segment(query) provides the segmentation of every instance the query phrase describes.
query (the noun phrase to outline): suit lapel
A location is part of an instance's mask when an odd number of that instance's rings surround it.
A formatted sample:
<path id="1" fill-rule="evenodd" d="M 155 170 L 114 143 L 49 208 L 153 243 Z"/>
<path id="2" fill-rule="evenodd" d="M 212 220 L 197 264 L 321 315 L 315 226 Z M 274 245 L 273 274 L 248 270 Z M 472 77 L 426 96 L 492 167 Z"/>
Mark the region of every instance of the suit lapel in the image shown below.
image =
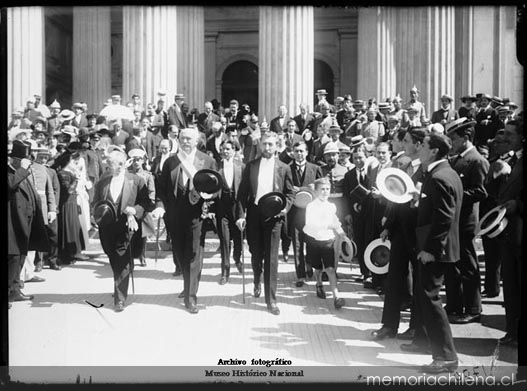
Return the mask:
<path id="1" fill-rule="evenodd" d="M 122 192 L 121 212 L 123 213 L 127 205 L 129 199 L 132 195 L 133 185 L 133 179 L 130 175 L 126 173 L 125 176 Z"/>
<path id="2" fill-rule="evenodd" d="M 253 190 L 253 194 L 256 196 L 257 193 L 258 177 L 259 170 L 261 159 L 260 157 L 251 167 L 250 178 L 252 190 Z"/>
<path id="3" fill-rule="evenodd" d="M 276 157 L 274 162 L 273 179 L 273 191 L 280 191 L 282 190 L 280 187 L 279 182 L 280 172 L 279 161 Z"/>

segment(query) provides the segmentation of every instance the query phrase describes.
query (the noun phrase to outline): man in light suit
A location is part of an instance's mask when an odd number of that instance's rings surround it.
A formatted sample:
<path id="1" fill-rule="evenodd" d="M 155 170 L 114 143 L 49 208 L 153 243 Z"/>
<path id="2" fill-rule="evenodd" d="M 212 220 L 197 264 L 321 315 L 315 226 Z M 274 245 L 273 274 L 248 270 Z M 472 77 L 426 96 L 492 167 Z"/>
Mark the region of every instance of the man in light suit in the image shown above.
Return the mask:
<path id="1" fill-rule="evenodd" d="M 95 206 L 102 200 L 110 201 L 115 205 L 117 214 L 116 219 L 106 224 L 99 224 L 99 234 L 102 247 L 108 258 L 113 271 L 114 283 L 114 303 L 116 313 L 124 310 L 128 292 L 129 281 L 133 266 L 130 249 L 133 232 L 138 229 L 137 219 L 141 219 L 145 212 L 151 211 L 155 208 L 148 196 L 148 190 L 143 179 L 134 174 L 127 172 L 125 165 L 126 155 L 121 151 L 115 150 L 109 153 L 108 162 L 111 175 L 105 175 L 95 186 L 93 205 Z"/>
<path id="2" fill-rule="evenodd" d="M 220 120 L 220 117 L 213 112 L 213 107 L 212 103 L 207 101 L 204 106 L 205 111 L 198 116 L 197 120 L 198 128 L 200 132 L 204 133 L 207 138 L 211 135 L 212 131 L 212 125 Z"/>
<path id="3" fill-rule="evenodd" d="M 261 275 L 263 270 L 265 297 L 268 310 L 275 315 L 279 315 L 280 311 L 276 303 L 277 278 L 278 270 L 278 254 L 281 230 L 284 218 L 291 206 L 293 199 L 293 190 L 291 170 L 289 166 L 279 161 L 275 154 L 277 146 L 277 135 L 270 132 L 264 135 L 261 140 L 262 157 L 249 162 L 243 172 L 238 194 L 239 205 L 238 218 L 236 224 L 240 230 L 244 229 L 247 221 L 247 238 L 251 255 L 251 260 L 254 276 L 254 296 L 259 298 L 261 291 Z M 262 196 L 271 192 L 281 192 L 286 198 L 286 205 L 280 214 L 269 219 L 264 218 L 258 206 L 258 202 Z"/>
<path id="4" fill-rule="evenodd" d="M 237 197 L 242 176 L 245 165 L 238 160 L 234 159 L 235 149 L 233 142 L 229 141 L 222 141 L 221 148 L 222 159 L 218 165 L 218 170 L 223 180 L 223 186 L 220 197 L 216 204 L 216 217 L 218 236 L 220 241 L 221 259 L 222 263 L 220 285 L 224 285 L 229 281 L 230 273 L 230 262 L 231 246 L 233 250 L 233 256 L 237 270 L 241 273 L 241 268 L 242 236 L 240 231 L 236 226 Z"/>
<path id="5" fill-rule="evenodd" d="M 175 94 L 174 99 L 174 103 L 168 110 L 168 117 L 169 125 L 176 125 L 180 129 L 187 128 L 187 120 L 185 115 L 182 111 L 182 105 L 184 102 L 184 94 Z"/>
<path id="6" fill-rule="evenodd" d="M 440 134 L 431 134 L 425 137 L 423 145 L 419 151 L 419 157 L 425 173 L 424 181 L 418 200 L 418 205 L 416 229 L 417 246 L 418 282 L 419 308 L 431 347 L 433 362 L 423 367 L 423 371 L 430 373 L 452 372 L 458 368 L 458 357 L 454 346 L 450 324 L 439 293 L 443 283 L 445 273 L 449 264 L 457 262 L 460 258 L 459 225 L 463 193 L 463 186 L 459 177 L 449 164 L 447 156 L 451 148 L 451 142 L 449 138 Z"/>
<path id="7" fill-rule="evenodd" d="M 184 298 L 185 307 L 193 314 L 198 313 L 197 296 L 203 261 L 204 241 L 202 210 L 204 200 L 199 195 L 193 187 L 193 178 L 195 173 L 202 169 L 209 169 L 214 170 L 216 166 L 214 159 L 197 149 L 199 131 L 195 128 L 186 128 L 181 130 L 179 137 L 180 147 L 178 153 L 168 158 L 165 162 L 158 182 L 159 190 L 158 196 L 162 202 L 163 208 L 166 212 L 167 230 L 171 237 L 173 255 L 175 263 L 179 262 L 181 266 L 184 280 L 184 289 L 180 296 Z"/>
<path id="8" fill-rule="evenodd" d="M 270 124 L 270 128 L 269 130 L 278 134 L 283 133 L 287 131 L 288 121 L 289 123 L 290 118 L 287 113 L 287 109 L 286 106 L 282 105 L 278 107 L 278 113 L 279 115 L 271 120 Z"/>

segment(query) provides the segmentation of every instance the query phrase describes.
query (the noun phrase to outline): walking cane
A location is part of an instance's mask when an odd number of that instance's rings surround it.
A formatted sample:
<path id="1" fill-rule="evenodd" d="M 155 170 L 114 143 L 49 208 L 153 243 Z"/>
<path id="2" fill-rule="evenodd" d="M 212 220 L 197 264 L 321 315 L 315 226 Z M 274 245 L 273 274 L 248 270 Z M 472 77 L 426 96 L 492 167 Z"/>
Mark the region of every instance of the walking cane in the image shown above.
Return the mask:
<path id="1" fill-rule="evenodd" d="M 130 273 L 132 284 L 132 292 L 135 296 L 135 289 L 133 273 L 134 260 L 132 256 L 132 243 L 133 231 L 129 230 L 130 234 L 131 232 L 129 247 L 130 268 Z"/>
<path id="2" fill-rule="evenodd" d="M 159 217 L 157 222 L 156 239 L 155 259 L 155 261 L 156 265 L 157 264 L 158 254 L 159 248 L 160 224 L 161 217 Z"/>
<path id="3" fill-rule="evenodd" d="M 245 304 L 245 277 L 244 268 L 245 264 L 244 259 L 244 247 L 245 231 L 245 227 L 243 227 L 242 232 L 242 249 L 241 253 L 242 273 L 242 290 L 243 300 L 243 304 Z"/>

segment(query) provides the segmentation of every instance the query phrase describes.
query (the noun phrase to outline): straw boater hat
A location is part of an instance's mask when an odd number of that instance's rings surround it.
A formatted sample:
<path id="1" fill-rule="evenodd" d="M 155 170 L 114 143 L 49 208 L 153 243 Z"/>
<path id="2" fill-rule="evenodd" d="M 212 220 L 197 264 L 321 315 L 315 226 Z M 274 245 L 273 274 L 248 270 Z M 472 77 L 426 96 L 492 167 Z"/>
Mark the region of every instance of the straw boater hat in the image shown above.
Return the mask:
<path id="1" fill-rule="evenodd" d="M 376 179 L 376 185 L 383 197 L 392 202 L 400 204 L 410 201 L 412 198 L 411 192 L 415 190 L 414 184 L 411 178 L 407 173 L 400 169 L 392 167 L 388 167 L 380 171 Z"/>
<path id="2" fill-rule="evenodd" d="M 508 224 L 508 220 L 505 216 L 506 212 L 506 208 L 502 205 L 499 205 L 491 210 L 483 216 L 480 220 L 476 231 L 477 235 L 481 236 L 485 235 L 489 238 L 494 238 L 500 235 L 504 231 Z"/>
<path id="3" fill-rule="evenodd" d="M 302 187 L 296 192 L 295 197 L 293 203 L 297 208 L 306 208 L 307 204 L 309 204 L 314 198 L 314 193 L 313 189 L 307 186 L 306 187 Z"/>
<path id="4" fill-rule="evenodd" d="M 64 121 L 71 120 L 74 118 L 75 118 L 75 114 L 73 111 L 66 109 L 65 109 L 61 111 L 58 116 L 60 120 Z"/>
<path id="5" fill-rule="evenodd" d="M 365 250 L 364 255 L 364 260 L 365 264 L 369 270 L 373 273 L 378 274 L 384 274 L 388 273 L 390 256 L 391 242 L 388 240 L 383 240 L 379 238 L 369 243 Z"/>

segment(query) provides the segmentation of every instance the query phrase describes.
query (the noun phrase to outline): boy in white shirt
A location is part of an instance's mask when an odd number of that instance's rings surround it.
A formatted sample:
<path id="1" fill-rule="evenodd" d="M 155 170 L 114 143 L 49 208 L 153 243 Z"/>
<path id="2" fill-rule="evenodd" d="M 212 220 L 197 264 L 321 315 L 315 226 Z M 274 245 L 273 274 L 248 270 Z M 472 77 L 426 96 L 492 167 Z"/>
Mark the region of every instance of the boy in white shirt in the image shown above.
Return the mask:
<path id="1" fill-rule="evenodd" d="M 321 178 L 314 181 L 316 194 L 316 198 L 306 206 L 306 222 L 304 228 L 304 232 L 306 235 L 306 252 L 307 259 L 315 271 L 316 281 L 316 292 L 318 297 L 325 299 L 326 297 L 323 287 L 322 278 L 322 269 L 324 269 L 328 277 L 333 295 L 335 308 L 338 309 L 345 305 L 344 299 L 338 297 L 337 280 L 335 268 L 335 261 L 334 244 L 336 235 L 345 236 L 339 219 L 336 213 L 336 206 L 328 201 L 331 189 L 331 185 L 328 178 Z"/>

